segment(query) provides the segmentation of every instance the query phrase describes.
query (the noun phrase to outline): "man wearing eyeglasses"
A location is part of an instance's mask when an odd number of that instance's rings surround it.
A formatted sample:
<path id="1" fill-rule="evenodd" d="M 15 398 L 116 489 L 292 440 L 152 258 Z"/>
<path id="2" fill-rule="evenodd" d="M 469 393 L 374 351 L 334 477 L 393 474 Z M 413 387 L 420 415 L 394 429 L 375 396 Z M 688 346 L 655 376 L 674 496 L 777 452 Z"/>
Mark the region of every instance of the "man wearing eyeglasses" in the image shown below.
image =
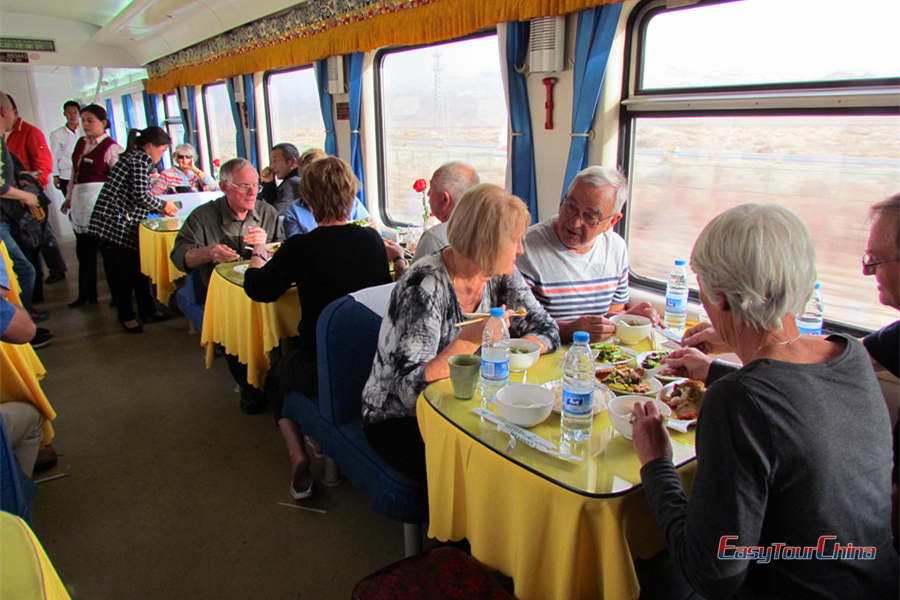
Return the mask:
<path id="1" fill-rule="evenodd" d="M 215 180 L 194 164 L 195 148 L 190 144 L 185 143 L 177 146 L 173 155 L 175 166 L 161 172 L 151 188 L 151 194 L 158 195 L 165 193 L 176 193 L 194 191 L 208 191 L 218 189 Z"/>
<path id="2" fill-rule="evenodd" d="M 537 299 L 557 321 L 563 343 L 571 342 L 573 331 L 587 331 L 593 341 L 610 337 L 615 331 L 615 326 L 606 316 L 613 313 L 623 312 L 649 317 L 654 324 L 659 322 L 659 314 L 649 303 L 644 302 L 626 310 L 629 299 L 627 248 L 624 239 L 611 229 L 622 217 L 622 209 L 627 199 L 627 179 L 615 169 L 592 165 L 578 173 L 568 189 L 557 216 L 532 226 L 523 240 L 524 252 L 517 260 L 517 266 Z"/>
<path id="3" fill-rule="evenodd" d="M 258 174 L 251 162 L 241 158 L 235 158 L 228 161 L 221 167 L 219 180 L 224 196 L 199 206 L 189 215 L 177 235 L 170 258 L 179 270 L 192 273 L 193 296 L 191 300 L 200 306 L 204 305 L 211 274 L 215 264 L 250 258 L 254 244 L 283 240 L 283 236 L 276 209 L 265 202 L 257 202 Z M 241 390 L 241 409 L 249 415 L 258 412 L 264 404 L 264 394 L 248 384 L 246 367 L 234 356 L 226 355 L 230 372 Z"/>

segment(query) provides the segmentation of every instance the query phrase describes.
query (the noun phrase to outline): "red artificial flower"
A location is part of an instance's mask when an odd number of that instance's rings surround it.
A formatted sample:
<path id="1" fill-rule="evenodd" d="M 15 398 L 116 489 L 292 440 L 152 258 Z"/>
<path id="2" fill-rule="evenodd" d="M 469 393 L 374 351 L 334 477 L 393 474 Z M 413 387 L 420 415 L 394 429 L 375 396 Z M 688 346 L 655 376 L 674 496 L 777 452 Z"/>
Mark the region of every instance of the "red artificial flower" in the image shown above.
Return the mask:
<path id="1" fill-rule="evenodd" d="M 217 158 L 212 161 L 212 165 L 216 168 L 219 168 L 220 166 L 220 159 Z"/>
<path id="2" fill-rule="evenodd" d="M 413 189 L 417 192 L 424 192 L 427 188 L 427 181 L 424 179 L 417 179 L 413 185 Z"/>

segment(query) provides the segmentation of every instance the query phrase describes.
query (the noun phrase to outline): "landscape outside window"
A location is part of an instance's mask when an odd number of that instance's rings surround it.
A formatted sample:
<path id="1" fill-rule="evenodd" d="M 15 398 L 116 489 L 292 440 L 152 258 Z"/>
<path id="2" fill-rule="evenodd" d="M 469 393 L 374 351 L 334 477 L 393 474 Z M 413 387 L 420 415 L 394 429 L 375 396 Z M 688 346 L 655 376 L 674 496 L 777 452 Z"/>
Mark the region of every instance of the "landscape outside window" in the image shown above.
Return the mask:
<path id="1" fill-rule="evenodd" d="M 272 145 L 285 142 L 294 144 L 301 153 L 310 148 L 324 149 L 325 131 L 317 90 L 314 69 L 310 67 L 296 70 L 268 73 L 265 81 L 270 123 L 269 139 Z M 268 165 L 267 157 L 263 162 Z"/>
<path id="2" fill-rule="evenodd" d="M 213 164 L 217 158 L 222 165 L 229 159 L 237 157 L 236 131 L 225 82 L 204 86 L 203 97 L 206 119 L 209 154 L 209 163 Z"/>

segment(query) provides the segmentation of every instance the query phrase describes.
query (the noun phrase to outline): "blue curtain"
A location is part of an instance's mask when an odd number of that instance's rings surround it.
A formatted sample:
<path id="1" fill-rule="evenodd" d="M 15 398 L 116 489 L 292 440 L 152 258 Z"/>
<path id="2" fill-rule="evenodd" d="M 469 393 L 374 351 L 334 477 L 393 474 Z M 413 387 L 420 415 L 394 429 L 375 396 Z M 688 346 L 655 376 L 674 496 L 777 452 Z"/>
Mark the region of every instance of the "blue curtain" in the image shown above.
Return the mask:
<path id="1" fill-rule="evenodd" d="M 195 149 L 195 164 L 200 164 L 201 154 L 201 147 L 199 135 L 198 116 L 196 105 L 195 90 L 195 86 L 186 86 L 187 106 L 185 112 L 187 117 L 184 124 L 184 142 L 192 144 Z"/>
<path id="2" fill-rule="evenodd" d="M 512 130 L 510 138 L 511 183 L 512 193 L 524 200 L 532 217 L 532 222 L 536 222 L 538 215 L 534 159 L 533 138 L 527 88 L 525 75 L 516 70 L 516 66 L 525 63 L 528 46 L 530 24 L 527 22 L 507 23 L 506 51 L 510 125 Z"/>
<path id="3" fill-rule="evenodd" d="M 334 116 L 332 106 L 332 97 L 327 88 L 328 79 L 327 68 L 327 59 L 323 59 L 315 62 L 314 67 L 322 117 L 326 132 L 324 147 L 324 151 L 329 155 L 337 155 L 336 146 Z"/>
<path id="4" fill-rule="evenodd" d="M 587 166 L 587 134 L 590 129 L 605 76 L 607 61 L 621 10 L 621 4 L 607 4 L 582 11 L 578 14 L 573 90 L 572 135 L 561 197 L 564 198 L 566 190 L 577 173 Z"/>
<path id="5" fill-rule="evenodd" d="M 229 101 L 236 130 L 236 139 L 237 153 L 238 157 L 246 158 L 246 148 L 244 140 L 244 133 L 243 126 L 240 114 L 240 107 L 235 98 L 235 94 L 233 78 L 229 77 L 226 80 Z"/>
<path id="6" fill-rule="evenodd" d="M 253 78 L 253 74 L 247 74 L 243 76 L 249 131 L 249 159 L 256 168 L 259 169 L 258 152 L 257 128 L 256 123 L 255 100 Z"/>
<path id="7" fill-rule="evenodd" d="M 364 187 L 363 166 L 359 131 L 361 102 L 362 72 L 364 53 L 357 52 L 350 55 L 350 76 L 349 95 L 350 115 L 351 167 L 361 184 L 358 196 L 363 204 L 366 205 Z"/>
<path id="8" fill-rule="evenodd" d="M 146 120 L 148 126 L 155 125 L 159 125 L 159 121 L 157 111 L 157 94 L 148 94 L 145 90 L 142 93 L 144 109 Z"/>
<path id="9" fill-rule="evenodd" d="M 111 138 L 112 138 L 124 146 L 127 145 L 127 131 L 126 133 L 126 144 L 122 144 L 118 137 L 116 133 L 115 121 L 114 117 L 113 106 L 110 98 L 105 99 L 105 105 L 107 113 L 108 118 L 109 128 L 108 132 Z"/>
<path id="10" fill-rule="evenodd" d="M 131 129 L 136 127 L 133 102 L 130 94 L 123 94 L 121 97 L 122 107 L 123 105 L 124 116 L 127 128 Z"/>

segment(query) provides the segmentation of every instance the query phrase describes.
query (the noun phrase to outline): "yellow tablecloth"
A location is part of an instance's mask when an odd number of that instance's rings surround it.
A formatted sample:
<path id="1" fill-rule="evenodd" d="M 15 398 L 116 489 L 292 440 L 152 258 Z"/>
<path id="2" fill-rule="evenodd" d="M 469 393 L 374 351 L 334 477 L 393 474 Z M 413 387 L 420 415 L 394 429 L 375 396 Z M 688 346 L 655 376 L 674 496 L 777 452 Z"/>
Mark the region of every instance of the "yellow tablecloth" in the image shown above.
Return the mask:
<path id="1" fill-rule="evenodd" d="M 139 228 L 139 250 L 142 273 L 148 276 L 156 286 L 157 299 L 163 304 L 167 305 L 170 297 L 176 288 L 175 281 L 186 274 L 176 268 L 169 257 L 179 230 L 182 220 L 177 218 L 148 219 L 142 222 Z"/>
<path id="2" fill-rule="evenodd" d="M 641 592 L 633 565 L 633 557 L 649 558 L 663 548 L 662 536 L 640 488 L 632 489 L 640 482 L 639 463 L 630 442 L 612 432 L 606 412 L 595 416 L 591 453 L 604 449 L 595 457 L 580 464 L 566 463 L 520 444 L 506 451 L 507 437 L 490 424 L 482 425 L 471 409 L 479 402 L 454 400 L 449 380 L 432 383 L 417 403 L 417 417 L 426 448 L 430 521 L 429 536 L 442 540 L 468 538 L 474 558 L 513 577 L 517 599 L 637 598 Z M 546 356 L 528 372 L 528 381 L 539 382 L 560 378 L 561 352 Z M 693 455 L 693 432 L 673 435 L 679 464 Z M 531 430 L 548 440 L 559 443 L 559 417 L 553 414 L 547 421 Z M 687 487 L 692 483 L 696 463 L 690 462 L 678 470 Z"/>
<path id="3" fill-rule="evenodd" d="M 66 600 L 70 598 L 56 571 L 40 543 L 26 523 L 21 518 L 6 512 L 0 511 L 0 576 L 0 598 L 9 599 L 29 599 Z"/>
<path id="4" fill-rule="evenodd" d="M 30 343 L 12 344 L 0 341 L 0 402 L 25 402 L 33 404 L 44 416 L 42 446 L 50 444 L 54 436 L 54 431 L 50 421 L 56 418 L 56 414 L 42 390 L 39 381 L 46 375 L 46 370 Z M 19 295 L 21 289 L 12 268 L 12 263 L 4 244 L 0 241 L 0 253 L 9 275 L 10 289 L 7 298 L 11 303 L 21 306 Z"/>
<path id="5" fill-rule="evenodd" d="M 296 287 L 292 287 L 275 302 L 263 303 L 253 301 L 245 293 L 243 287 L 243 274 L 236 272 L 234 268 L 239 265 L 246 265 L 248 261 L 219 264 L 213 271 L 207 294 L 201 338 L 201 344 L 207 348 L 206 367 L 210 367 L 214 358 L 214 344 L 222 345 L 227 353 L 238 357 L 240 362 L 248 365 L 248 381 L 252 386 L 262 389 L 270 365 L 268 352 L 278 345 L 280 339 L 295 336 L 301 315 Z"/>

